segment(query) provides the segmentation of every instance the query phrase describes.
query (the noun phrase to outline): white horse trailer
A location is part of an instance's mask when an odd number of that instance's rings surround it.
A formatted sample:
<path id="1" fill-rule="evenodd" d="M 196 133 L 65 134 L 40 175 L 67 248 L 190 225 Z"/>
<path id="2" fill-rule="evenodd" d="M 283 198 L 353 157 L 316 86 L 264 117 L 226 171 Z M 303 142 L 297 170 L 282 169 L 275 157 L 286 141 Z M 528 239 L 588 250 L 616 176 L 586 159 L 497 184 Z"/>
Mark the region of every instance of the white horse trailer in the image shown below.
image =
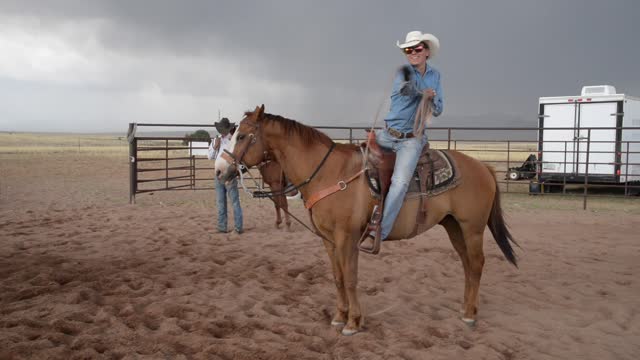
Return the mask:
<path id="1" fill-rule="evenodd" d="M 611 184 L 619 184 L 635 182 L 640 183 L 640 98 L 617 93 L 613 86 L 584 86 L 580 96 L 545 97 L 539 98 L 539 182 L 582 183 L 586 180 L 590 183 Z"/>

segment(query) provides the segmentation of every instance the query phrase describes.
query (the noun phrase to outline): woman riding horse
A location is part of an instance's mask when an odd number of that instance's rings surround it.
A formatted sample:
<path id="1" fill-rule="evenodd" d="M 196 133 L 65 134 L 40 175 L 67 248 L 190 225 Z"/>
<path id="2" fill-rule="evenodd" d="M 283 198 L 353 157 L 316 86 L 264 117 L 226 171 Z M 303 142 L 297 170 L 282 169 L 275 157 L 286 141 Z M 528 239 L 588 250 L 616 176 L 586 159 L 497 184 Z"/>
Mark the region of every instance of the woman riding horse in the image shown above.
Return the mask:
<path id="1" fill-rule="evenodd" d="M 431 34 L 423 34 L 419 31 L 408 32 L 404 43 L 397 43 L 398 47 L 402 49 L 410 65 L 405 66 L 402 71 L 397 74 L 393 84 L 390 109 L 385 119 L 385 129 L 376 131 L 376 140 L 380 146 L 392 150 L 397 155 L 388 194 L 385 198 L 380 230 L 371 232 L 362 247 L 377 253 L 381 239 L 385 240 L 391 231 L 401 208 L 415 169 L 423 148 L 427 143 L 427 136 L 424 125 L 420 123 L 423 117 L 427 117 L 426 113 L 421 116 L 421 110 L 426 105 L 418 106 L 425 103 L 434 110 L 433 115 L 438 116 L 442 113 L 444 100 L 440 82 L 440 73 L 434 68 L 427 65 L 427 60 L 433 57 L 439 49 L 439 40 Z M 377 241 L 377 248 L 375 239 L 376 235 L 380 237 Z"/>

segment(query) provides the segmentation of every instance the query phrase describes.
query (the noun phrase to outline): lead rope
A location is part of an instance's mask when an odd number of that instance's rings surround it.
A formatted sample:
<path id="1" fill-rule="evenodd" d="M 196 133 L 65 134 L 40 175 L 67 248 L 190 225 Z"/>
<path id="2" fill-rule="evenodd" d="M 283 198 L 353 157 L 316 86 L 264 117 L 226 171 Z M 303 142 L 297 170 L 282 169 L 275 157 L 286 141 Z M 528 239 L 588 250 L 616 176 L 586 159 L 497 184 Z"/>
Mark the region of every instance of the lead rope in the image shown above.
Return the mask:
<path id="1" fill-rule="evenodd" d="M 432 113 L 432 101 L 423 95 L 416 112 L 416 117 L 414 122 L 414 126 L 413 130 L 414 134 L 419 134 L 421 136 L 427 125 L 431 125 Z"/>
<path id="2" fill-rule="evenodd" d="M 370 132 L 375 131 L 376 126 L 381 113 L 382 107 L 385 103 L 385 99 L 387 96 L 386 92 L 383 92 L 374 118 L 374 121 L 369 131 Z M 363 169 L 367 168 L 368 162 L 368 156 L 370 145 L 371 137 L 367 136 L 366 146 L 363 155 L 364 159 L 363 164 Z M 392 79 L 392 85 L 395 78 L 395 73 Z"/>

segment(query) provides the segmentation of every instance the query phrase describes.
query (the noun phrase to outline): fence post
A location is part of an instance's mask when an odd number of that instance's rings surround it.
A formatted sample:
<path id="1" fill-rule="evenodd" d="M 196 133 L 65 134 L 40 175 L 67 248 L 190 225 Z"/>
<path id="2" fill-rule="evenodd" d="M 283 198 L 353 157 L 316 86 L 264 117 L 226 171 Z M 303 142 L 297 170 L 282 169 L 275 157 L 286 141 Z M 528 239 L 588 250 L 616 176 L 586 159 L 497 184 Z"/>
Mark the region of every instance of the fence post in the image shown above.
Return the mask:
<path id="1" fill-rule="evenodd" d="M 195 186 L 195 155 L 191 155 L 190 158 L 190 188 L 193 190 Z"/>
<path id="2" fill-rule="evenodd" d="M 629 141 L 627 141 L 626 144 L 626 151 L 625 170 L 625 196 L 627 196 L 631 195 L 629 188 L 628 190 L 629 176 L 628 172 L 629 170 Z M 622 160 L 621 163 L 622 165 Z"/>
<path id="3" fill-rule="evenodd" d="M 137 191 L 137 140 L 135 136 L 135 132 L 136 128 L 135 123 L 130 123 L 127 135 L 127 139 L 129 144 L 129 161 L 130 195 L 129 200 L 130 204 L 135 202 L 135 195 Z"/>
<path id="4" fill-rule="evenodd" d="M 563 189 L 562 193 L 565 194 L 566 194 L 566 184 L 567 164 L 567 141 L 565 141 L 564 144 L 564 162 L 563 181 Z M 575 141 L 574 143 L 574 154 L 575 152 Z M 575 166 L 575 164 L 572 165 Z"/>
<path id="5" fill-rule="evenodd" d="M 591 128 L 589 128 L 588 131 L 587 141 L 586 162 L 585 166 L 584 183 L 584 195 L 583 206 L 583 210 L 586 210 L 587 206 L 588 188 L 588 178 L 589 170 L 588 168 L 589 164 L 590 144 L 591 132 Z M 579 153 L 578 155 L 578 160 L 579 158 Z M 579 169 L 579 165 L 578 163 L 578 167 Z"/>
<path id="6" fill-rule="evenodd" d="M 190 182 L 189 180 L 190 185 L 190 189 L 194 189 L 195 182 L 194 181 L 194 175 L 195 159 L 195 155 L 193 155 L 192 150 L 193 150 L 192 141 L 188 141 L 189 155 L 189 172 Z M 184 141 L 187 141 L 186 137 Z"/>
<path id="7" fill-rule="evenodd" d="M 509 192 L 509 188 L 510 180 L 509 176 L 510 170 L 510 140 L 507 140 L 507 166 L 506 175 L 507 173 L 506 179 L 507 177 L 506 186 L 506 192 Z"/>

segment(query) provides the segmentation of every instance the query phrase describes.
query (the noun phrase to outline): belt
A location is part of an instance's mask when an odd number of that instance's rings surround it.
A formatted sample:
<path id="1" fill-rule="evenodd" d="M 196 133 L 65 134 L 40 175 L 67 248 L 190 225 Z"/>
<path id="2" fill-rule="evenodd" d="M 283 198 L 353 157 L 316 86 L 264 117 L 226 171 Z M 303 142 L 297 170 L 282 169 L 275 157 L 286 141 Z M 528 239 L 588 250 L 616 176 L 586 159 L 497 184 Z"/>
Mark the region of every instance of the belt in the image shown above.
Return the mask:
<path id="1" fill-rule="evenodd" d="M 411 132 L 403 133 L 399 131 L 392 128 L 386 128 L 387 132 L 393 137 L 399 139 L 409 138 L 413 138 L 415 135 Z"/>

